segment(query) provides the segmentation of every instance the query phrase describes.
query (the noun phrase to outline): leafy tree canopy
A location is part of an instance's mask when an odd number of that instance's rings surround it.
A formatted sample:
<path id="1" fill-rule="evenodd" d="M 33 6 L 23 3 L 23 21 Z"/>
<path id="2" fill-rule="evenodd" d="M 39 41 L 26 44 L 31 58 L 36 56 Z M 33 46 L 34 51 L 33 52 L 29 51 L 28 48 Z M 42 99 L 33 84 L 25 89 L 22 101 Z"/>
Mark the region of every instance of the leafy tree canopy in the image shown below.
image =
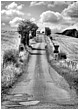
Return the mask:
<path id="1" fill-rule="evenodd" d="M 17 29 L 18 33 L 22 35 L 25 33 L 29 33 L 29 31 L 34 31 L 38 29 L 38 26 L 34 23 L 29 20 L 22 20 L 19 24 L 18 28 Z"/>

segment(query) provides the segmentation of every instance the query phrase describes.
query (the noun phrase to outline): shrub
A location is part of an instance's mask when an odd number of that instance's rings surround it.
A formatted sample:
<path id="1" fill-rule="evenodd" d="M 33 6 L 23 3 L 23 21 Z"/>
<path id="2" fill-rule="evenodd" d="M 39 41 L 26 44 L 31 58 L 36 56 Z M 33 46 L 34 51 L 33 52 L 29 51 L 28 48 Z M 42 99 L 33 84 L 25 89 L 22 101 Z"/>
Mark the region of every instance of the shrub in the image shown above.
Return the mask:
<path id="1" fill-rule="evenodd" d="M 58 58 L 61 59 L 67 59 L 67 57 L 66 53 L 62 52 L 61 51 L 58 55 Z"/>
<path id="2" fill-rule="evenodd" d="M 50 34 L 51 36 L 51 29 L 47 27 L 45 29 L 45 35 L 49 36 Z"/>
<path id="3" fill-rule="evenodd" d="M 2 89 L 4 87 L 8 87 L 12 85 L 13 83 L 14 82 L 15 82 L 17 76 L 21 74 L 22 70 L 21 68 L 17 68 L 11 64 L 12 65 L 8 65 L 5 69 L 2 69 L 1 74 L 1 81 Z"/>
<path id="4" fill-rule="evenodd" d="M 50 39 L 53 40 L 52 36 L 50 36 Z"/>
<path id="5" fill-rule="evenodd" d="M 14 69 L 13 65 L 9 65 L 11 66 L 8 66 L 4 69 L 2 70 L 1 75 L 2 75 L 1 78 L 1 83 L 2 87 L 7 87 L 13 83 L 15 75 L 15 67 Z"/>
<path id="6" fill-rule="evenodd" d="M 2 63 L 1 66 L 1 90 L 2 88 L 1 92 L 2 94 L 6 93 L 9 87 L 13 87 L 11 86 L 16 82 L 18 77 L 24 72 L 24 64 L 19 61 L 21 59 L 17 59 L 19 58 L 19 52 L 16 50 L 10 49 L 12 50 L 8 50 L 4 53 L 4 57 L 3 58 L 5 67 L 4 68 Z M 26 52 L 25 56 L 26 59 L 27 56 L 26 55 L 28 55 Z"/>
<path id="7" fill-rule="evenodd" d="M 3 56 L 3 66 L 6 65 L 7 66 L 9 64 L 14 63 L 12 64 L 17 64 L 18 63 L 18 59 L 19 53 L 17 50 L 13 49 L 9 50 L 6 50 Z"/>

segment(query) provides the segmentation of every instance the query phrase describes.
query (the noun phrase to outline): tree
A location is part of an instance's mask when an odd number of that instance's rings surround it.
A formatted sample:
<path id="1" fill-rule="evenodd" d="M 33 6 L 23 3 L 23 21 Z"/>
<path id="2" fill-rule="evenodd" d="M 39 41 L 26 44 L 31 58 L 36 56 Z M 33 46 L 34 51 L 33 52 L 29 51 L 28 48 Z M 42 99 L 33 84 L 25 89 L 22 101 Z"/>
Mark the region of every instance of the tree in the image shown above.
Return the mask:
<path id="1" fill-rule="evenodd" d="M 18 30 L 17 28 L 19 35 L 20 33 L 22 37 L 24 34 L 29 32 L 31 28 L 31 22 L 28 20 L 23 20 L 19 23 Z"/>
<path id="2" fill-rule="evenodd" d="M 26 44 L 29 45 L 29 32 L 31 28 L 31 22 L 28 20 L 22 20 L 19 24 L 18 28 L 17 29 L 18 32 L 21 36 L 21 43 L 25 44 L 24 45 L 25 47 Z"/>
<path id="3" fill-rule="evenodd" d="M 50 34 L 51 36 L 51 29 L 49 27 L 45 27 L 45 35 L 49 36 Z"/>
<path id="4" fill-rule="evenodd" d="M 34 23 L 32 23 L 32 27 L 31 32 L 32 30 L 32 35 L 33 37 L 36 36 L 36 31 L 38 28 L 38 26 Z"/>
<path id="5" fill-rule="evenodd" d="M 29 32 L 31 31 L 35 32 L 38 28 L 38 26 L 34 23 L 29 20 L 22 20 L 19 24 L 18 28 L 17 29 L 18 32 L 21 36 L 21 43 L 25 44 L 23 45 L 26 46 L 26 43 L 29 47 Z"/>

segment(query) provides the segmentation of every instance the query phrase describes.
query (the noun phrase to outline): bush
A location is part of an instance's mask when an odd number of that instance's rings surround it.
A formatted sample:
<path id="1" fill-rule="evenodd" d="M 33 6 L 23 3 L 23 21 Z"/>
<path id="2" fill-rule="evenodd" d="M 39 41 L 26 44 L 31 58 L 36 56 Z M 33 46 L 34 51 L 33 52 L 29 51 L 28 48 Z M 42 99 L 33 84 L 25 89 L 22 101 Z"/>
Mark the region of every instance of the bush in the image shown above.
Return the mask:
<path id="1" fill-rule="evenodd" d="M 9 66 L 8 66 L 4 69 L 2 70 L 1 75 L 2 75 L 1 78 L 1 83 L 2 87 L 7 87 L 12 84 L 13 81 L 15 76 L 15 71 L 12 65 L 11 65 Z"/>
<path id="2" fill-rule="evenodd" d="M 45 35 L 49 36 L 50 34 L 51 36 L 51 29 L 47 27 L 45 29 Z"/>
<path id="3" fill-rule="evenodd" d="M 61 52 L 59 53 L 58 54 L 58 59 L 67 59 L 67 57 L 66 53 L 62 52 Z"/>
<path id="4" fill-rule="evenodd" d="M 17 50 L 13 49 L 9 50 L 6 50 L 3 56 L 3 66 L 7 66 L 9 64 L 14 63 L 12 64 L 17 64 L 18 63 L 19 53 Z"/>
<path id="5" fill-rule="evenodd" d="M 2 88 L 8 87 L 12 85 L 15 81 L 18 75 L 20 75 L 22 73 L 22 69 L 19 67 L 17 68 L 11 64 L 12 65 L 9 65 L 5 68 L 2 69 L 1 74 L 1 84 Z"/>

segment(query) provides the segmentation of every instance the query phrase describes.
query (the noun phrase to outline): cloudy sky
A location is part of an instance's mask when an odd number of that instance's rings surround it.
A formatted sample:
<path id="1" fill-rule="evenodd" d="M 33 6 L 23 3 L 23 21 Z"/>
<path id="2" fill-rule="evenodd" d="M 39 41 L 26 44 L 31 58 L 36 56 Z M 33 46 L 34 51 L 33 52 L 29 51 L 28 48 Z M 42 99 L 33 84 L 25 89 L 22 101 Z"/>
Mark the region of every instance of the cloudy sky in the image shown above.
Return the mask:
<path id="1" fill-rule="evenodd" d="M 73 28 L 73 27 L 78 28 L 78 2 L 74 1 L 2 1 L 1 4 L 1 27 L 4 28 L 10 29 L 17 28 L 19 21 L 23 19 L 29 19 L 34 22 L 39 26 L 39 29 L 44 29 L 45 26 L 49 27 L 55 32 L 62 31 L 62 30 L 70 27 Z"/>

